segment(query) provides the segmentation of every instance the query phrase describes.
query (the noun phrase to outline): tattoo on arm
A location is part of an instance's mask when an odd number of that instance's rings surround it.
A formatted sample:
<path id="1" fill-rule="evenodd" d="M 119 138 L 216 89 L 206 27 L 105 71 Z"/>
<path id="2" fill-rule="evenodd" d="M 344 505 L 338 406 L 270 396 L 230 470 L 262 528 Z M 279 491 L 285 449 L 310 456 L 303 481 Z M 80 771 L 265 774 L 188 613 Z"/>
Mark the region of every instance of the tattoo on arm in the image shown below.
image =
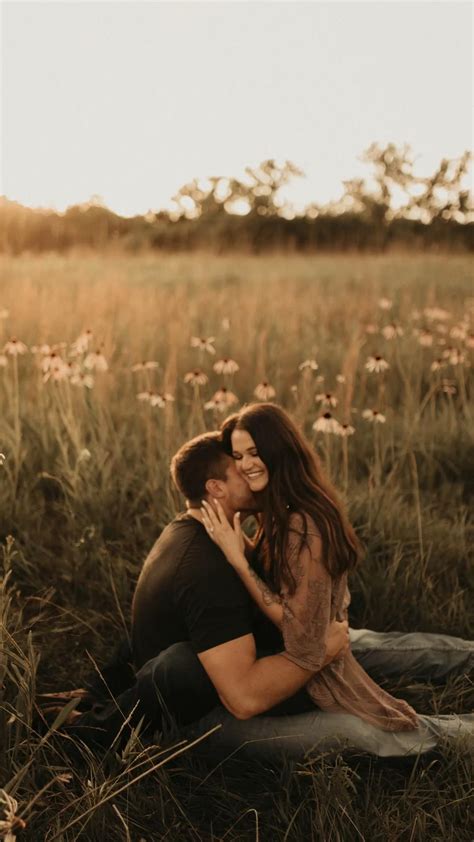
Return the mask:
<path id="1" fill-rule="evenodd" d="M 274 603 L 281 604 L 281 599 L 279 595 L 271 591 L 267 586 L 260 578 L 254 570 L 249 566 L 249 575 L 253 578 L 262 594 L 262 598 L 265 605 L 270 605 Z"/>

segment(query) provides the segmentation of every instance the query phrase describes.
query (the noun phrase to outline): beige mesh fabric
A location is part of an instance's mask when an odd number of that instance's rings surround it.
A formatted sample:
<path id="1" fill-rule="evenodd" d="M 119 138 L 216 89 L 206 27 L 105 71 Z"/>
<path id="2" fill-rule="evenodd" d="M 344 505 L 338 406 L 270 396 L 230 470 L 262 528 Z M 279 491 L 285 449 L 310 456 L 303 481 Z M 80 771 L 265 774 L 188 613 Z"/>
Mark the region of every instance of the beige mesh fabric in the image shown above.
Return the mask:
<path id="1" fill-rule="evenodd" d="M 285 646 L 284 656 L 305 669 L 318 671 L 305 686 L 311 698 L 319 708 L 326 711 L 351 713 L 384 730 L 391 731 L 409 730 L 417 727 L 418 722 L 416 712 L 404 701 L 393 697 L 382 689 L 369 677 L 350 652 L 338 658 L 322 669 L 326 653 L 325 639 L 329 623 L 334 619 L 347 619 L 347 610 L 350 600 L 346 573 L 337 580 L 332 579 L 322 562 L 322 544 L 320 534 L 314 522 L 307 517 L 307 540 L 302 546 L 303 520 L 301 515 L 293 514 L 290 519 L 290 536 L 288 546 L 288 562 L 296 582 L 295 594 L 290 595 L 287 588 L 283 586 L 281 593 L 283 608 L 282 632 Z"/>

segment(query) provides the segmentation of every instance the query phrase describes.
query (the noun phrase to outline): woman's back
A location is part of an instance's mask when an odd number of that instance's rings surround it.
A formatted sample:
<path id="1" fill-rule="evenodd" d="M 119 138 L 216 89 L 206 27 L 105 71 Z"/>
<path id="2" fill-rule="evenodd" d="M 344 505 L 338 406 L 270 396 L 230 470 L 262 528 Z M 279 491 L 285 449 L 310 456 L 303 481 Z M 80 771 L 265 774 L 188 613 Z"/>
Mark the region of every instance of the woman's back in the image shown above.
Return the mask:
<path id="1" fill-rule="evenodd" d="M 326 711 L 351 713 L 386 730 L 399 731 L 417 727 L 416 712 L 404 701 L 392 697 L 371 680 L 349 651 L 322 669 L 326 653 L 325 639 L 329 623 L 334 619 L 346 619 L 350 596 L 347 584 L 347 573 L 333 579 L 323 561 L 323 547 L 320 533 L 315 522 L 307 515 L 292 512 L 289 523 L 290 530 L 287 551 L 288 564 L 295 582 L 295 589 L 292 594 L 288 585 L 283 585 L 280 594 L 283 606 L 282 632 L 285 645 L 285 656 L 303 668 L 317 671 L 305 688 L 317 706 Z"/>

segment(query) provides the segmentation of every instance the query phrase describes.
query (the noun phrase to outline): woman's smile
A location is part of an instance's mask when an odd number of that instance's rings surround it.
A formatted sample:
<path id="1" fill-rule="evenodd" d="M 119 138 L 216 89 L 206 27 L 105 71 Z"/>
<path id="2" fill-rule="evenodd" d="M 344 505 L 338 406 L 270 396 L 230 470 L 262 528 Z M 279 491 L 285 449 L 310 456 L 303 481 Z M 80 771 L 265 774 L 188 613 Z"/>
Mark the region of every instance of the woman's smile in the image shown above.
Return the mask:
<path id="1" fill-rule="evenodd" d="M 236 462 L 238 470 L 245 479 L 252 491 L 261 491 L 268 485 L 269 477 L 268 469 L 264 463 L 260 458 L 254 441 L 250 435 L 245 431 L 241 430 L 234 430 L 232 434 L 232 455 Z"/>

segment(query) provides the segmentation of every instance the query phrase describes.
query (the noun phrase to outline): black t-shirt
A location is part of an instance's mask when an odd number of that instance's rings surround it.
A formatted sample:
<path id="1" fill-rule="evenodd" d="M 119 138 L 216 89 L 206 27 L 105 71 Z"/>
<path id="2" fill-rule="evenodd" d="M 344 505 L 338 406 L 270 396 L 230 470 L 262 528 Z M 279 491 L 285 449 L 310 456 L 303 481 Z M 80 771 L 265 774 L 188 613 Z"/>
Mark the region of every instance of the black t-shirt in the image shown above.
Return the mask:
<path id="1" fill-rule="evenodd" d="M 137 583 L 132 606 L 132 642 L 135 665 L 138 669 L 147 661 L 174 643 L 189 640 L 196 654 L 252 632 L 252 600 L 237 574 L 207 534 L 203 525 L 189 514 L 181 514 L 165 528 L 146 559 Z"/>

